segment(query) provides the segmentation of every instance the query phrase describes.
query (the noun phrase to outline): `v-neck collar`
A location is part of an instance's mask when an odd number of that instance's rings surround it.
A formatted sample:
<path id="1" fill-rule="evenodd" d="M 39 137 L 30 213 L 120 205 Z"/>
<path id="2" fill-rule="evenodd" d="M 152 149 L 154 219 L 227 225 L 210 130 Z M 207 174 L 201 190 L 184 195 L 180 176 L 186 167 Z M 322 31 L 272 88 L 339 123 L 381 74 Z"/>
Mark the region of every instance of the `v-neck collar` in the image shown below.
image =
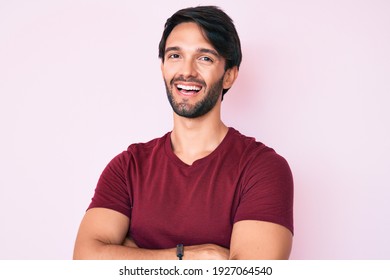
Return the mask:
<path id="1" fill-rule="evenodd" d="M 206 164 L 212 159 L 219 154 L 221 150 L 223 150 L 226 145 L 228 145 L 229 140 L 233 134 L 235 130 L 232 128 L 230 126 L 227 133 L 221 142 L 217 147 L 216 149 L 206 156 L 195 161 L 190 165 L 182 161 L 173 151 L 171 139 L 171 132 L 167 133 L 165 141 L 165 152 L 169 159 L 177 165 L 183 168 L 195 168 L 202 165 Z"/>

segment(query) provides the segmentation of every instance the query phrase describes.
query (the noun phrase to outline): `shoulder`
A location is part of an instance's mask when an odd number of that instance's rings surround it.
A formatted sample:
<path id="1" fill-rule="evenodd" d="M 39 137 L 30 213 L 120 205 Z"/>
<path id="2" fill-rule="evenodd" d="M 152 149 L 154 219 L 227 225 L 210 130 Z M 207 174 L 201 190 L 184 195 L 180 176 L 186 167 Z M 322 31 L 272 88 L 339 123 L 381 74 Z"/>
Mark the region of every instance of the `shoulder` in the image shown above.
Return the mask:
<path id="1" fill-rule="evenodd" d="M 232 149 L 238 149 L 241 155 L 241 159 L 240 163 L 243 165 L 256 166 L 262 165 L 271 167 L 274 166 L 289 166 L 285 158 L 279 154 L 272 148 L 259 141 L 254 137 L 247 136 L 242 134 L 238 131 L 232 128 Z"/>
<path id="2" fill-rule="evenodd" d="M 126 152 L 129 154 L 145 153 L 149 153 L 156 149 L 164 148 L 166 141 L 170 134 L 170 133 L 171 132 L 167 133 L 163 136 L 158 138 L 153 139 L 147 142 L 134 143 L 130 145 L 129 146 Z"/>
<path id="3" fill-rule="evenodd" d="M 127 149 L 118 154 L 109 162 L 108 166 L 120 167 L 125 169 L 128 165 L 130 161 L 135 160 L 141 159 L 147 157 L 157 150 L 164 148 L 165 142 L 170 133 L 164 134 L 164 136 L 150 140 L 151 141 L 145 142 L 133 143 L 129 145 Z"/>
<path id="4" fill-rule="evenodd" d="M 292 190 L 293 186 L 293 179 L 290 167 L 286 159 L 275 151 L 274 149 L 258 141 L 253 137 L 249 137 L 242 134 L 237 131 L 234 131 L 234 136 L 237 146 L 241 146 L 239 161 L 239 166 L 243 176 L 242 178 L 245 188 L 254 186 L 258 186 L 262 188 L 268 187 L 277 188 L 288 189 Z"/>

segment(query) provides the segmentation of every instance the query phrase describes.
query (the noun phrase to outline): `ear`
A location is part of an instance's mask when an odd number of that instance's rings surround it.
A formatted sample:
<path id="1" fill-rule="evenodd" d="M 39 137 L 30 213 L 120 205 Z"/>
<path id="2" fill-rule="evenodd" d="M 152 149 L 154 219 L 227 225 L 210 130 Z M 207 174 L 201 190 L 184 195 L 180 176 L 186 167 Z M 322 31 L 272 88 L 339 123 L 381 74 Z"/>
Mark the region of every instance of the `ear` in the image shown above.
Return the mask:
<path id="1" fill-rule="evenodd" d="M 238 67 L 236 66 L 233 67 L 228 69 L 225 72 L 223 80 L 223 87 L 224 89 L 228 89 L 231 88 L 235 81 L 238 75 Z"/>

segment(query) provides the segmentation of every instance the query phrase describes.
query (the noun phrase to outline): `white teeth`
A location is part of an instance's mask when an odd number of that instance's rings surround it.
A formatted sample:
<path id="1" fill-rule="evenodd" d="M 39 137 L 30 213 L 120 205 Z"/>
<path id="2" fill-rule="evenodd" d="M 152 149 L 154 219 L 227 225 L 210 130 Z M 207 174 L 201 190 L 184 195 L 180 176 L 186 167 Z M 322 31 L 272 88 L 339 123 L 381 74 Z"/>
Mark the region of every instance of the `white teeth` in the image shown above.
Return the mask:
<path id="1" fill-rule="evenodd" d="M 187 91 L 197 91 L 201 90 L 201 87 L 193 86 L 191 86 L 181 85 L 180 84 L 176 86 L 179 88 Z"/>

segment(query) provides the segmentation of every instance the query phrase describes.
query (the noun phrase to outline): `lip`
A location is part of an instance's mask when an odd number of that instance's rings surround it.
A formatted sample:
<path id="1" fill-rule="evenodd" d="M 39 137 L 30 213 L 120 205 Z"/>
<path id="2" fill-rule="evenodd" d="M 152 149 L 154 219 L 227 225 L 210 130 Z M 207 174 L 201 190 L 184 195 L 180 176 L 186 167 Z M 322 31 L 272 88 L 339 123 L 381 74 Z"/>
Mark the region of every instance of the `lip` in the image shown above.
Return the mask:
<path id="1" fill-rule="evenodd" d="M 191 97 L 196 96 L 203 91 L 204 87 L 204 86 L 198 83 L 194 83 L 182 82 L 178 81 L 173 84 L 173 86 L 178 94 L 187 97 Z M 181 86 L 184 89 L 180 89 Z M 195 90 L 196 89 L 200 89 L 199 90 Z M 193 89 L 195 89 L 194 90 L 190 90 Z"/>

